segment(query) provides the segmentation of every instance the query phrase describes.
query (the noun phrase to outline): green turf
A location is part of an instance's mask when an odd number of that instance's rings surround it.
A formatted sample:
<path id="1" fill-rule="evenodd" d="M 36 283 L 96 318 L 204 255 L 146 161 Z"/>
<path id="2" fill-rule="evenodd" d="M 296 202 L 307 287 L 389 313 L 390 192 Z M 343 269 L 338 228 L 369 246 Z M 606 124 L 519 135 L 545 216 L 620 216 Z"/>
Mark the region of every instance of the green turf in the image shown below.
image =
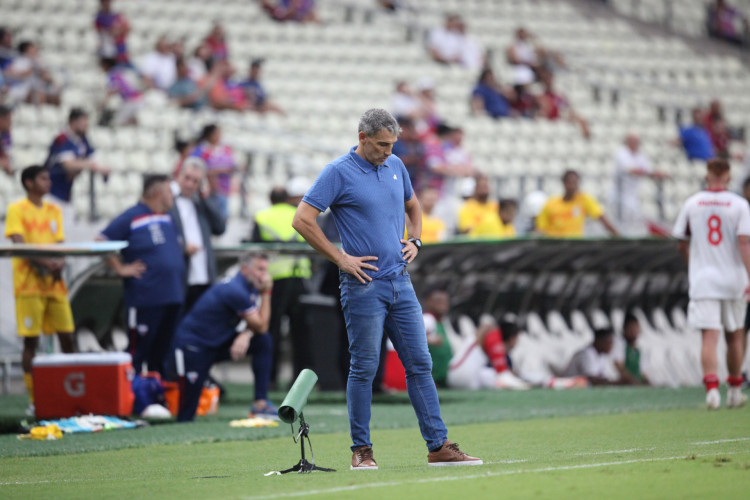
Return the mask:
<path id="1" fill-rule="evenodd" d="M 312 434 L 317 464 L 337 468 L 339 472 L 265 477 L 263 473 L 294 464 L 298 458 L 298 449 L 289 438 L 242 442 L 178 444 L 60 456 L 0 459 L 0 497 L 5 499 L 24 498 L 140 498 L 211 499 L 307 497 L 314 498 L 462 498 L 612 498 L 746 498 L 750 487 L 750 441 L 747 424 L 750 409 L 710 412 L 697 408 L 687 409 L 543 418 L 451 426 L 450 437 L 488 462 L 485 466 L 456 468 L 427 468 L 426 451 L 415 428 L 373 431 L 378 471 L 349 471 L 349 440 L 346 433 Z M 527 393 L 530 400 L 547 394 Z"/>
<path id="2" fill-rule="evenodd" d="M 563 391 L 538 390 L 523 392 L 478 391 L 474 392 L 441 390 L 440 395 L 444 419 L 450 425 L 454 425 L 574 415 L 588 415 L 687 408 L 698 408 L 702 400 L 701 388 L 680 389 L 634 388 L 621 388 Z M 99 451 L 165 444 L 178 444 L 257 440 L 292 435 L 289 426 L 258 429 L 237 429 L 228 427 L 229 420 L 246 417 L 250 390 L 247 386 L 231 385 L 227 389 L 226 402 L 222 403 L 218 416 L 200 418 L 194 424 L 157 424 L 145 429 L 69 436 L 58 442 L 20 441 L 12 434 L 0 435 L 0 457 L 53 455 Z M 316 434 L 348 431 L 345 396 L 340 393 L 313 393 L 305 413 Z M 394 429 L 417 426 L 416 418 L 405 394 L 375 396 L 371 429 Z M 0 419 L 6 423 L 6 430 L 14 431 L 22 418 L 26 402 L 23 396 L 0 398 Z M 284 395 L 274 394 L 274 400 L 280 401 Z"/>

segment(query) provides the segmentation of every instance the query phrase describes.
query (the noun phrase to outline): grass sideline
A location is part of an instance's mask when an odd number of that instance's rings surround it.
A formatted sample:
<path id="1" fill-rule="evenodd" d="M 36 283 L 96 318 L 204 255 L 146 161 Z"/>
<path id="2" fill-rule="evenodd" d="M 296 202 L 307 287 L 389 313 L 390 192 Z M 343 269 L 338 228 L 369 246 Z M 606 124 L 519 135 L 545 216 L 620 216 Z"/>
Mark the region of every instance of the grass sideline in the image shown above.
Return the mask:
<path id="1" fill-rule="evenodd" d="M 379 471 L 349 471 L 349 439 L 347 433 L 316 433 L 312 433 L 316 464 L 339 469 L 334 473 L 293 474 L 265 477 L 264 473 L 293 465 L 299 459 L 299 450 L 289 437 L 245 442 L 233 442 L 161 445 L 70 455 L 0 459 L 0 497 L 5 499 L 38 498 L 74 499 L 87 498 L 233 499 L 308 498 L 404 498 L 609 498 L 746 498 L 750 482 L 750 439 L 747 427 L 749 409 L 710 412 L 697 408 L 688 409 L 540 418 L 450 426 L 451 437 L 471 453 L 482 457 L 487 465 L 472 467 L 431 468 L 426 465 L 426 451 L 416 428 L 376 430 L 372 433 Z"/>
<path id="2" fill-rule="evenodd" d="M 534 390 L 521 392 L 479 391 L 475 392 L 440 390 L 441 411 L 448 426 L 539 418 L 701 408 L 703 397 L 702 388 L 667 389 L 643 387 L 617 387 L 567 391 Z M 68 436 L 58 442 L 32 441 L 19 441 L 15 434 L 19 421 L 25 419 L 23 413 L 26 403 L 25 396 L 7 396 L 0 399 L 0 420 L 9 434 L 0 435 L 0 457 L 20 457 L 82 453 L 169 444 L 189 444 L 260 440 L 291 435 L 290 427 L 283 424 L 275 428 L 245 429 L 230 428 L 228 422 L 233 419 L 244 418 L 247 414 L 251 391 L 251 387 L 240 385 L 228 385 L 225 401 L 221 403 L 218 415 L 199 418 L 192 424 L 156 423 L 149 428 L 135 430 L 124 430 L 93 434 L 80 434 Z M 305 414 L 314 435 L 348 432 L 348 420 L 344 393 L 312 393 Z M 374 400 L 371 428 L 375 430 L 407 428 L 417 428 L 416 418 L 405 394 L 392 395 L 375 395 Z M 271 395 L 277 403 L 284 397 L 282 393 Z"/>

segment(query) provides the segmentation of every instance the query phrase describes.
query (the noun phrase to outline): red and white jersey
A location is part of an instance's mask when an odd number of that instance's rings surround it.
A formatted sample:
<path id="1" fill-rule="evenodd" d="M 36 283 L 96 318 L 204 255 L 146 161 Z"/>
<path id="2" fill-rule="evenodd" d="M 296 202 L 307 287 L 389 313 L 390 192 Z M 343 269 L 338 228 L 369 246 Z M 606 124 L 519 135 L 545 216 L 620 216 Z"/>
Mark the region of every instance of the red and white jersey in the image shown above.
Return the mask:
<path id="1" fill-rule="evenodd" d="M 690 240 L 688 269 L 689 273 L 689 295 L 691 299 L 734 299 L 741 298 L 748 283 L 748 275 L 738 250 L 738 235 L 750 236 L 750 207 L 748 201 L 736 194 L 725 190 L 717 191 L 706 190 L 691 196 L 685 203 L 678 217 L 673 230 L 673 237 Z"/>

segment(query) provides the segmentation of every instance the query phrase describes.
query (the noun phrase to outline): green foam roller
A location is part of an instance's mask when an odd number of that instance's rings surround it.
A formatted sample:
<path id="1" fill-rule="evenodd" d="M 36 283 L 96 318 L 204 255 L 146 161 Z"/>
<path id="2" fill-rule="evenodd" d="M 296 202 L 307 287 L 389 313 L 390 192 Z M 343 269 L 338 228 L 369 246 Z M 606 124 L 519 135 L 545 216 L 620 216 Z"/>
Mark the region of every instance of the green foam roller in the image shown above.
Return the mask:
<path id="1" fill-rule="evenodd" d="M 318 380 L 318 376 L 310 369 L 303 369 L 300 373 L 279 408 L 278 413 L 280 420 L 286 423 L 293 424 L 298 418 L 307 403 L 307 399 Z"/>

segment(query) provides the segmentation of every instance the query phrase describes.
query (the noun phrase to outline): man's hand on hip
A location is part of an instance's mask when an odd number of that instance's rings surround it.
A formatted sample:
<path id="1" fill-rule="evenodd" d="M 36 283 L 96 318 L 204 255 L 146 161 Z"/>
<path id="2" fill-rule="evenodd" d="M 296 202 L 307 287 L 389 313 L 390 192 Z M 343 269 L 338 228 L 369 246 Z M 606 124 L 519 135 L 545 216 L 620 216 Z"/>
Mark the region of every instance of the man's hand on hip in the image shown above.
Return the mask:
<path id="1" fill-rule="evenodd" d="M 365 263 L 368 261 L 377 261 L 379 257 L 373 256 L 353 257 L 342 250 L 337 263 L 338 267 L 343 271 L 354 276 L 364 285 L 367 281 L 372 281 L 371 277 L 365 273 L 364 269 L 378 271 L 377 266 Z"/>
<path id="2" fill-rule="evenodd" d="M 407 263 L 411 263 L 416 257 L 419 251 L 417 247 L 413 242 L 406 239 L 401 239 L 400 242 L 405 245 L 401 251 L 404 259 Z"/>

